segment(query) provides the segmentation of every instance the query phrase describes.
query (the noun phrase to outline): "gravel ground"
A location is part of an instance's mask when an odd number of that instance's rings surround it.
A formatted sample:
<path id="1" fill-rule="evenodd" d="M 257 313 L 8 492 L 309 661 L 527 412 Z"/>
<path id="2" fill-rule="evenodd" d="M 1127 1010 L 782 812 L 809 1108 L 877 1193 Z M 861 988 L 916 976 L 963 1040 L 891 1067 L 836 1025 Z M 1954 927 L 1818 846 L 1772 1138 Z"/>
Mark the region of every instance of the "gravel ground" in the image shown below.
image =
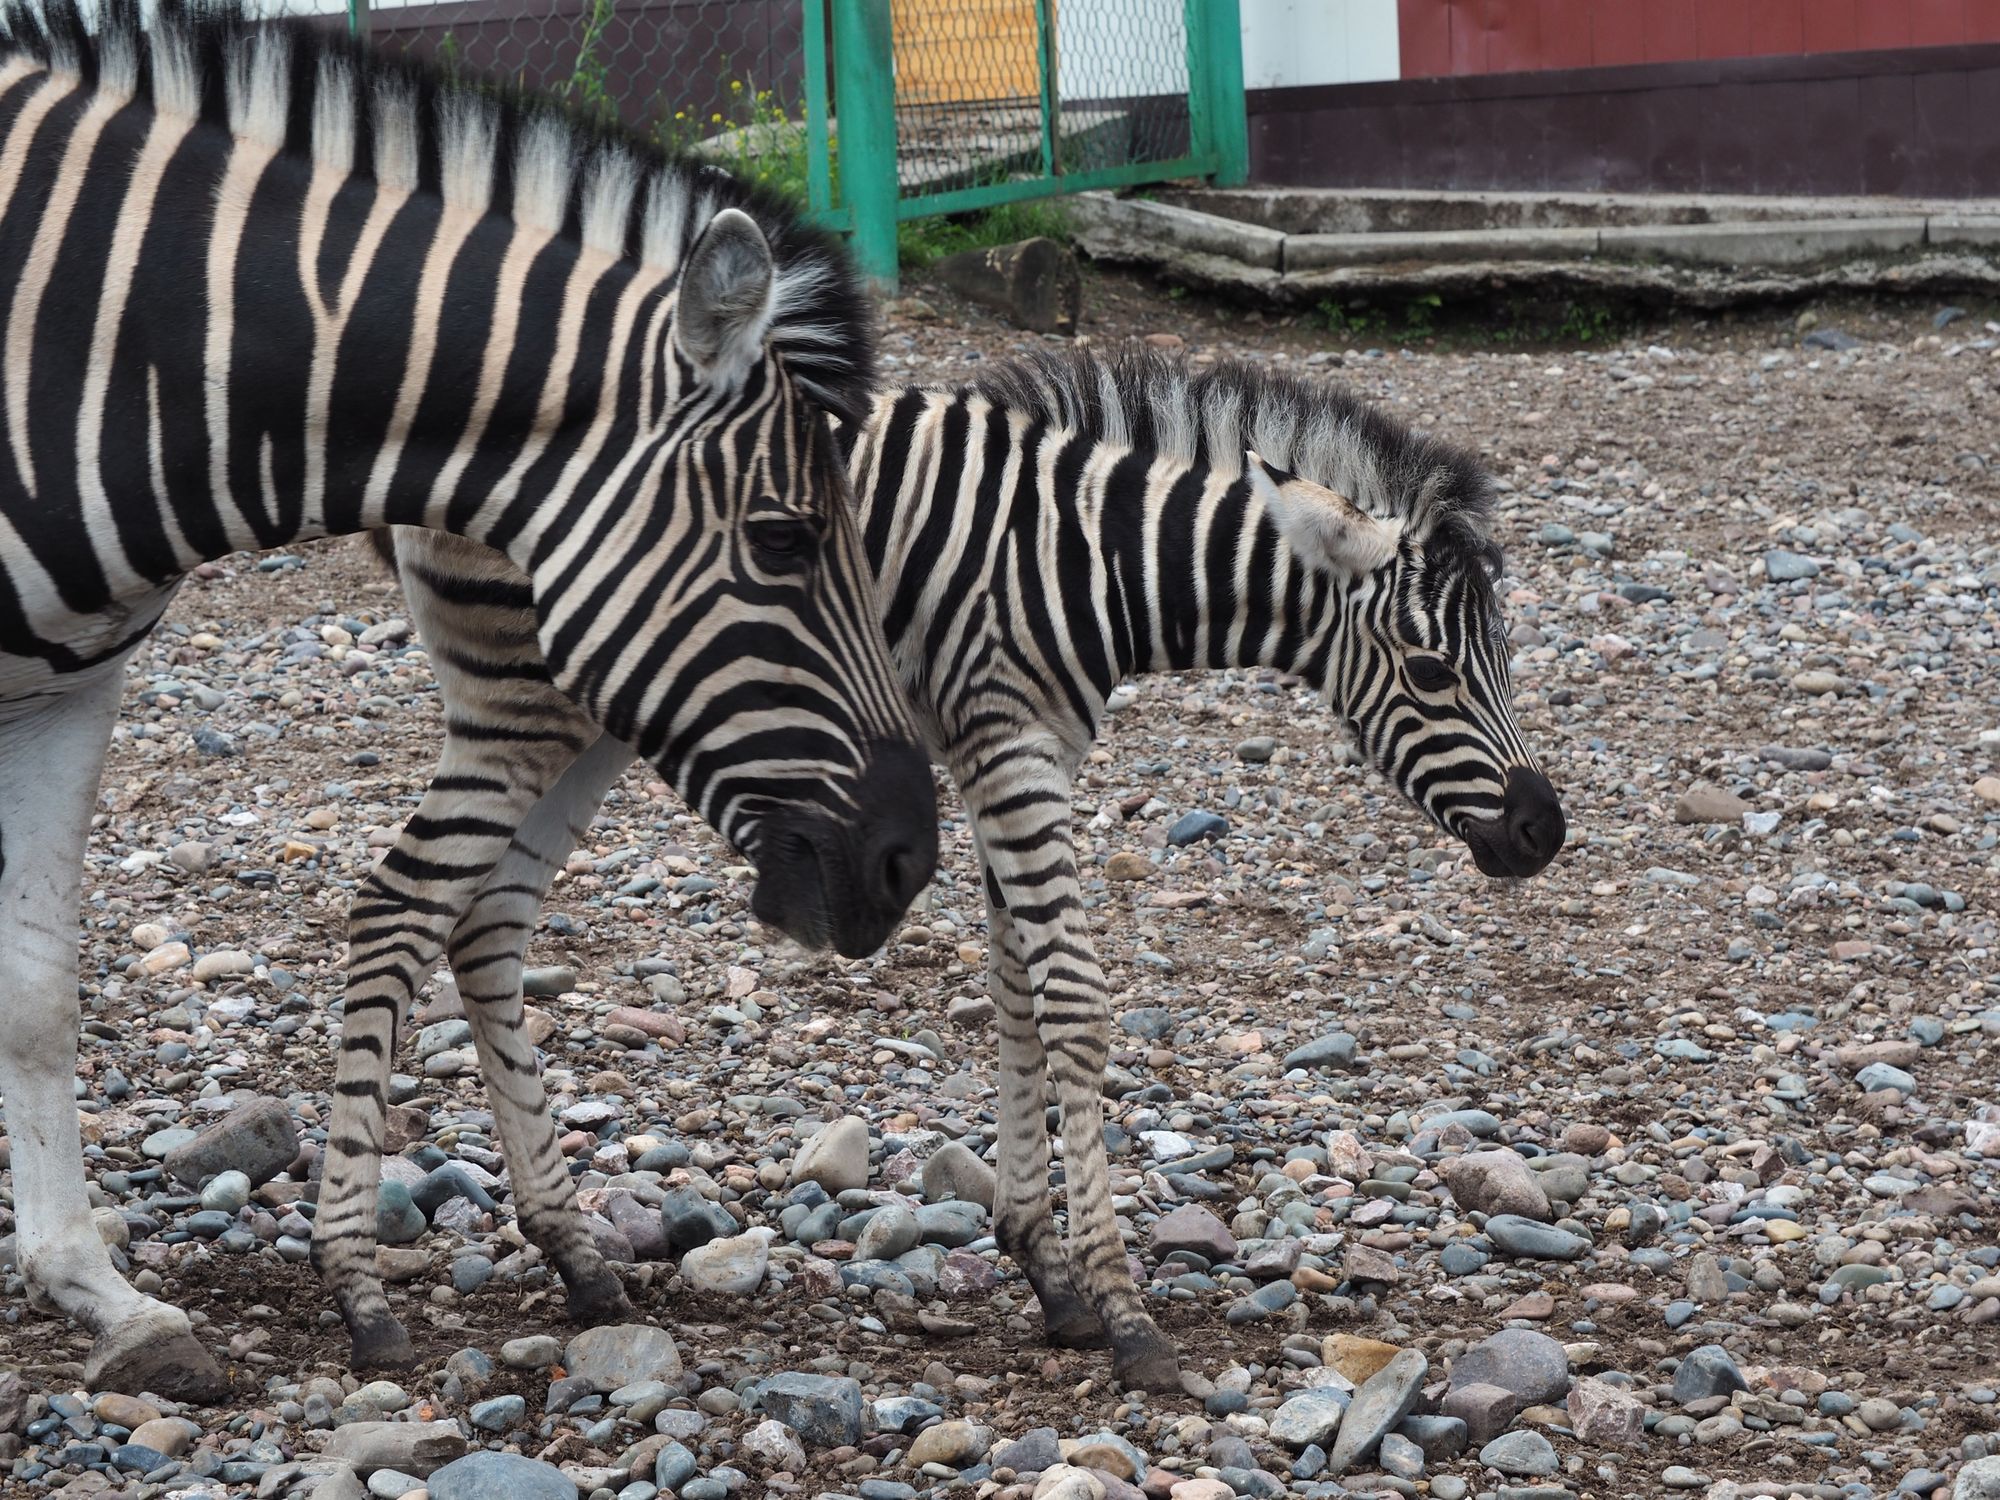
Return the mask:
<path id="1" fill-rule="evenodd" d="M 995 1101 L 976 861 L 949 788 L 940 879 L 886 954 L 853 964 L 779 952 L 747 916 L 748 873 L 644 771 L 631 772 L 562 878 L 532 950 L 532 1000 L 584 1202 L 666 1341 L 632 1328 L 565 1343 L 561 1292 L 516 1233 L 454 996 L 434 987 L 398 1065 L 408 1147 L 389 1166 L 384 1267 L 426 1363 L 391 1383 L 345 1376 L 345 1337 L 303 1260 L 349 894 L 426 784 L 438 734 L 429 672 L 391 586 L 352 542 L 204 568 L 136 660 L 92 842 L 82 936 L 86 1029 L 79 1091 L 102 1230 L 230 1356 L 234 1402 L 185 1412 L 79 1390 L 83 1337 L 5 1293 L 0 1385 L 0 1493 L 247 1495 L 495 1497 L 957 1492 L 1016 1500 L 1317 1495 L 2000 1495 L 2000 1301 L 2000 985 L 1993 968 L 2000 875 L 2000 569 L 1994 308 L 1935 329 L 1930 305 L 1827 306 L 1807 347 L 1789 311 L 1718 324 L 1666 322 L 1600 348 L 1371 350 L 1118 277 L 1091 278 L 1092 332 L 1326 368 L 1399 414 L 1480 449 L 1503 481 L 1519 706 L 1570 813 L 1571 846 L 1549 874 L 1514 889 L 1491 883 L 1342 753 L 1335 720 L 1294 684 L 1257 671 L 1138 682 L 1077 789 L 1100 943 L 1118 1014 L 1107 1129 L 1135 1266 L 1208 1389 L 1179 1399 L 1120 1395 L 1104 1353 L 1044 1350 L 1030 1294 L 994 1251 L 978 1206 Z M 1029 340 L 923 287 L 889 316 L 890 377 L 950 378 Z M 1168 828 L 1191 809 L 1220 813 L 1225 833 L 1175 848 Z"/>

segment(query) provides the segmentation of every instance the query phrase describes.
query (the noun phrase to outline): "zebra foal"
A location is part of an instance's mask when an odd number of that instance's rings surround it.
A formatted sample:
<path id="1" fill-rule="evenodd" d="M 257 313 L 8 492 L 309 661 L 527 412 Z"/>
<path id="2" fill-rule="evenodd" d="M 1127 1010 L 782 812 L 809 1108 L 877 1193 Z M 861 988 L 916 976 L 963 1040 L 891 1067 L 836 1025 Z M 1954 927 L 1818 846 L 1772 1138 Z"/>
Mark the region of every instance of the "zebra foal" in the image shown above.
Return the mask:
<path id="1" fill-rule="evenodd" d="M 82 852 L 127 659 L 191 569 L 207 558 L 399 523 L 477 538 L 497 565 L 439 582 L 453 609 L 491 633 L 464 661 L 438 660 L 497 697 L 456 692 L 448 748 L 430 793 L 354 899 L 336 1091 L 312 1252 L 366 1360 L 406 1359 L 410 1345 L 375 1279 L 372 1244 L 389 1055 L 413 991 L 511 849 L 539 794 L 605 729 L 640 753 L 759 868 L 755 910 L 804 942 L 858 955 L 878 945 L 935 866 L 933 782 L 888 663 L 829 413 L 857 419 L 870 395 L 869 321 L 847 268 L 827 241 L 723 173 L 673 162 L 538 103 L 456 85 L 420 67 L 375 61 L 343 41 L 162 1 L 143 30 L 135 0 L 112 0 L 92 35 L 68 0 L 0 10 L 0 931 L 0 1093 L 11 1134 L 18 1259 L 33 1301 L 90 1329 L 89 1386 L 209 1398 L 223 1381 L 183 1315 L 126 1284 L 91 1225 L 72 1090 L 77 1045 L 76 922 Z M 584 1236 L 545 1235 L 580 1320 L 630 1315 L 625 1295 Z M 499 1094 L 535 1076 L 517 1008 L 503 996 L 470 1012 Z M 508 1143 L 520 1172 L 541 1167 L 532 1138 Z"/>
<path id="2" fill-rule="evenodd" d="M 1512 715 L 1490 481 L 1469 455 L 1411 432 L 1340 390 L 1224 365 L 1199 373 L 1159 357 L 1077 355 L 1004 363 L 964 389 L 887 392 L 860 423 L 841 430 L 892 654 L 925 739 L 956 780 L 971 818 L 989 900 L 989 979 L 999 1014 L 1000 1124 L 996 1234 L 1033 1284 L 1055 1341 L 1110 1344 L 1121 1380 L 1158 1389 L 1179 1385 L 1179 1359 L 1132 1287 L 1112 1206 L 1100 1118 L 1109 1042 L 1108 994 L 1086 922 L 1070 824 L 1071 786 L 1118 681 L 1148 671 L 1264 664 L 1301 676 L 1330 699 L 1368 760 L 1492 876 L 1532 876 L 1557 855 L 1565 836 L 1564 814 Z M 631 754 L 606 737 L 549 785 L 515 768 L 540 796 L 525 837 L 452 935 L 450 961 L 485 996 L 519 996 L 522 954 L 543 892 Z M 454 606 L 451 580 L 506 566 L 458 538 L 398 529 L 393 538 L 415 624 L 437 657 L 489 664 L 478 676 L 439 671 L 447 708 L 474 694 L 494 713 L 533 649 L 485 653 L 489 625 Z M 1067 1256 L 1049 1211 L 1044 1075 L 1053 1075 L 1061 1114 L 1071 1229 Z M 531 1236 L 552 1233 L 551 1203 L 570 1204 L 566 1182 L 552 1176 L 520 1205 Z M 534 1106 L 507 1129 L 553 1150 L 554 1130 L 538 1091 L 495 1104 Z"/>

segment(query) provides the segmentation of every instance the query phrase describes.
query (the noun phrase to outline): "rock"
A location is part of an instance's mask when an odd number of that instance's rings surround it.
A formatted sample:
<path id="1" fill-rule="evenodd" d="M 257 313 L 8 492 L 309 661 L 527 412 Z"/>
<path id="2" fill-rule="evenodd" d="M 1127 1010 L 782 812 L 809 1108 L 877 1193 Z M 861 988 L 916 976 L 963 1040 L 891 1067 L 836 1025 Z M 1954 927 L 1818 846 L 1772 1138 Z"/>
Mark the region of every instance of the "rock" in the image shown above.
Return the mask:
<path id="1" fill-rule="evenodd" d="M 1153 1225 L 1151 1238 L 1155 1254 L 1161 1259 L 1182 1250 L 1201 1256 L 1210 1265 L 1232 1261 L 1237 1253 L 1237 1242 L 1226 1226 L 1207 1208 L 1199 1204 L 1186 1204 L 1161 1217 Z"/>
<path id="2" fill-rule="evenodd" d="M 220 950 L 205 954 L 194 962 L 192 977 L 197 983 L 209 983 L 217 980 L 251 973 L 254 967 L 252 956 L 239 950 Z"/>
<path id="3" fill-rule="evenodd" d="M 99 1420 L 131 1430 L 149 1422 L 160 1419 L 161 1413 L 158 1407 L 141 1399 L 115 1392 L 106 1392 L 95 1397 L 91 1405 L 91 1411 Z"/>
<path id="4" fill-rule="evenodd" d="M 1397 1428 L 1397 1433 L 1417 1445 L 1427 1463 L 1434 1464 L 1448 1462 L 1458 1457 L 1465 1451 L 1468 1441 L 1468 1432 L 1464 1422 L 1454 1417 L 1414 1415 L 1406 1418 Z"/>
<path id="5" fill-rule="evenodd" d="M 1578 1441 L 1602 1447 L 1636 1447 L 1644 1438 L 1644 1405 L 1628 1392 L 1595 1378 L 1585 1377 L 1577 1380 L 1570 1391 L 1566 1405 L 1571 1427 Z"/>
<path id="6" fill-rule="evenodd" d="M 1701 1252 L 1690 1258 L 1686 1279 L 1688 1297 L 1699 1304 L 1717 1305 L 1727 1300 L 1728 1292 L 1727 1280 L 1719 1262 L 1713 1253 Z"/>
<path id="7" fill-rule="evenodd" d="M 2000 804 L 2000 776 L 1984 776 L 1975 780 L 1972 790 L 1977 799 L 1988 804 Z"/>
<path id="8" fill-rule="evenodd" d="M 1501 1434 L 1483 1445 L 1478 1455 L 1480 1463 L 1509 1477 L 1544 1477 L 1554 1474 L 1559 1466 L 1558 1455 L 1547 1439 L 1535 1431 L 1521 1430 Z"/>
<path id="9" fill-rule="evenodd" d="M 1334 1067 L 1346 1067 L 1352 1065 L 1358 1044 L 1354 1035 L 1344 1030 L 1337 1030 L 1323 1034 L 1286 1054 L 1281 1065 L 1287 1072 L 1297 1067 L 1312 1070 Z"/>
<path id="10" fill-rule="evenodd" d="M 743 1296 L 755 1291 L 763 1282 L 768 1268 L 770 1231 L 760 1228 L 747 1233 L 709 1242 L 688 1251 L 680 1264 L 680 1275 L 692 1289 L 706 1293 Z"/>
<path id="11" fill-rule="evenodd" d="M 1033 1428 L 1015 1440 L 1005 1443 L 991 1454 L 994 1468 L 1008 1468 L 1020 1473 L 1037 1473 L 1056 1466 L 1062 1462 L 1056 1429 L 1052 1427 Z"/>
<path id="12" fill-rule="evenodd" d="M 771 1377 L 762 1385 L 759 1400 L 763 1410 L 800 1434 L 802 1440 L 815 1447 L 834 1447 L 856 1444 L 861 1440 L 863 1400 L 860 1384 L 851 1378 L 789 1372 Z"/>
<path id="13" fill-rule="evenodd" d="M 708 1199 L 692 1187 L 669 1188 L 662 1199 L 659 1214 L 668 1254 L 681 1254 L 722 1237 L 737 1234 L 739 1227 L 737 1221 L 721 1204 Z"/>
<path id="14" fill-rule="evenodd" d="M 1513 1392 L 1495 1385 L 1475 1382 L 1451 1387 L 1441 1405 L 1442 1414 L 1462 1423 L 1469 1442 L 1482 1444 L 1506 1429 L 1527 1404 Z"/>
<path id="15" fill-rule="evenodd" d="M 1973 1460 L 1959 1469 L 1951 1500 L 2000 1500 L 2000 1454 Z"/>
<path id="16" fill-rule="evenodd" d="M 913 1468 L 935 1462 L 954 1469 L 962 1469 L 977 1463 L 985 1457 L 991 1445 L 992 1429 L 964 1420 L 945 1420 L 924 1429 L 910 1445 L 904 1461 Z"/>
<path id="17" fill-rule="evenodd" d="M 364 1476 L 378 1469 L 393 1469 L 422 1478 L 466 1454 L 466 1440 L 455 1422 L 352 1421 L 335 1429 L 322 1450 L 330 1457 L 342 1459 Z"/>
<path id="18" fill-rule="evenodd" d="M 1401 1272 L 1391 1254 L 1378 1248 L 1362 1244 L 1348 1246 L 1342 1262 L 1343 1275 L 1347 1280 L 1358 1283 L 1374 1283 L 1384 1285 L 1397 1285 L 1401 1279 Z"/>
<path id="19" fill-rule="evenodd" d="M 919 1244 L 920 1231 L 916 1214 L 899 1203 L 890 1203 L 879 1208 L 872 1214 L 855 1239 L 853 1257 L 856 1261 L 877 1260 L 892 1260 Z"/>
<path id="20" fill-rule="evenodd" d="M 507 1341 L 500 1347 L 501 1362 L 510 1368 L 532 1370 L 543 1369 L 558 1363 L 562 1356 L 562 1347 L 558 1340 L 548 1335 L 532 1335 Z"/>
<path id="21" fill-rule="evenodd" d="M 1082 296 L 1080 268 L 1073 252 L 1052 238 L 1036 237 L 1015 243 L 960 252 L 941 259 L 934 272 L 951 289 L 1002 315 L 1019 328 L 1035 333 L 1072 335 L 1078 331 Z"/>
<path id="22" fill-rule="evenodd" d="M 1458 1205 L 1464 1210 L 1492 1215 L 1511 1215 L 1546 1223 L 1552 1216 L 1549 1200 L 1536 1174 L 1521 1156 L 1509 1149 L 1473 1151 L 1444 1161 L 1439 1170 Z"/>
<path id="23" fill-rule="evenodd" d="M 1487 1219 L 1486 1232 L 1497 1247 L 1507 1254 L 1526 1259 L 1576 1260 L 1587 1254 L 1590 1248 L 1589 1242 L 1577 1235 L 1557 1227 L 1537 1222 L 1517 1215 L 1499 1214 Z"/>
<path id="24" fill-rule="evenodd" d="M 1913 1094 L 1917 1091 L 1917 1084 L 1913 1074 L 1884 1062 L 1875 1062 L 1860 1070 L 1856 1075 L 1856 1084 L 1867 1092 L 1892 1090 L 1905 1096 Z"/>
<path id="25" fill-rule="evenodd" d="M 1676 1371 L 1672 1386 L 1673 1400 L 1682 1405 L 1716 1396 L 1723 1396 L 1749 1388 L 1733 1359 L 1721 1345 L 1710 1344 L 1696 1348 L 1684 1357 Z"/>
<path id="26" fill-rule="evenodd" d="M 806 1182 L 815 1182 L 831 1195 L 865 1186 L 868 1180 L 869 1138 L 866 1121 L 857 1116 L 845 1116 L 829 1124 L 802 1144 L 793 1158 L 790 1181 L 793 1186 Z"/>
<path id="27" fill-rule="evenodd" d="M 1381 1439 L 1407 1416 L 1418 1398 L 1429 1364 L 1422 1352 L 1405 1348 L 1355 1392 L 1330 1453 L 1327 1472 L 1336 1477 L 1372 1455 Z"/>
<path id="28" fill-rule="evenodd" d="M 1105 1500 L 1105 1487 L 1101 1480 L 1088 1470 L 1060 1464 L 1043 1472 L 1032 1492 L 1032 1500 Z"/>
<path id="29" fill-rule="evenodd" d="M 1766 746 L 1757 751 L 1759 758 L 1791 771 L 1811 772 L 1828 769 L 1832 764 L 1832 753 L 1822 748 L 1798 748 L 1782 746 Z"/>
<path id="30" fill-rule="evenodd" d="M 1502 1329 L 1462 1355 L 1451 1367 L 1450 1390 L 1481 1384 L 1499 1387 L 1517 1398 L 1521 1406 L 1562 1402 L 1569 1387 L 1569 1362 L 1561 1344 L 1545 1334 L 1529 1329 Z"/>
<path id="31" fill-rule="evenodd" d="M 18 1432 L 24 1423 L 27 1405 L 27 1388 L 19 1373 L 10 1369 L 0 1371 L 0 1435 Z"/>
<path id="32" fill-rule="evenodd" d="M 923 1191 L 926 1202 L 964 1201 L 976 1203 L 990 1212 L 993 1206 L 997 1183 L 995 1170 L 960 1141 L 949 1141 L 924 1162 L 922 1173 Z"/>
<path id="33" fill-rule="evenodd" d="M 1147 856 L 1131 851 L 1117 851 L 1108 857 L 1104 866 L 1105 878 L 1117 882 L 1134 882 L 1149 879 L 1156 873 L 1155 866 Z"/>
<path id="34" fill-rule="evenodd" d="M 605 1395 L 626 1385 L 652 1380 L 671 1382 L 679 1380 L 683 1366 L 671 1335 L 651 1325 L 625 1324 L 591 1328 L 580 1333 L 568 1343 L 563 1360 L 570 1376 L 583 1382 L 589 1389 Z"/>
<path id="35" fill-rule="evenodd" d="M 1674 819 L 1679 824 L 1713 824 L 1738 825 L 1744 814 L 1752 810 L 1750 805 L 1734 792 L 1706 783 L 1697 783 L 1680 795 L 1675 804 Z"/>
<path id="36" fill-rule="evenodd" d="M 1818 576 L 1821 570 L 1819 564 L 1811 558 L 1800 553 L 1779 549 L 1772 549 L 1763 554 L 1763 564 L 1766 575 L 1772 582 L 1781 583 L 1810 579 Z"/>
<path id="37" fill-rule="evenodd" d="M 154 1450 L 170 1458 L 181 1457 L 201 1434 L 198 1426 L 185 1418 L 156 1417 L 140 1423 L 132 1428 L 130 1439 L 132 1443 Z"/>
<path id="38" fill-rule="evenodd" d="M 469 1419 L 476 1428 L 490 1433 L 504 1433 L 519 1425 L 525 1416 L 526 1403 L 522 1395 L 510 1393 L 473 1404 L 468 1411 Z"/>
<path id="39" fill-rule="evenodd" d="M 1295 1450 L 1302 1450 L 1310 1446 L 1327 1447 L 1339 1428 L 1350 1403 L 1350 1396 L 1345 1392 L 1329 1386 L 1305 1390 L 1288 1397 L 1269 1418 L 1269 1433 L 1274 1440 Z"/>
<path id="40" fill-rule="evenodd" d="M 1388 1363 L 1399 1350 L 1399 1346 L 1380 1341 L 1337 1332 L 1325 1339 L 1322 1349 L 1322 1361 L 1356 1388 L 1364 1383 Z"/>
<path id="41" fill-rule="evenodd" d="M 1168 843 L 1175 847 L 1183 847 L 1205 839 L 1221 838 L 1228 834 L 1230 825 L 1221 815 L 1205 810 L 1194 810 L 1184 814 L 1171 825 L 1167 835 Z"/>
<path id="42" fill-rule="evenodd" d="M 555 1466 L 516 1454 L 482 1451 L 469 1454 L 431 1474 L 427 1486 L 430 1500 L 578 1500 L 578 1485 Z"/>
<path id="43" fill-rule="evenodd" d="M 741 1450 L 758 1461 L 766 1470 L 782 1470 L 797 1474 L 805 1470 L 807 1459 L 803 1446 L 792 1429 L 774 1418 L 767 1418 L 746 1432 L 740 1441 Z"/>
<path id="44" fill-rule="evenodd" d="M 1076 1439 L 1064 1445 L 1065 1459 L 1073 1465 L 1090 1470 L 1100 1476 L 1142 1484 L 1148 1475 L 1145 1456 L 1128 1440 L 1107 1430 Z M 1107 1483 L 1107 1497 L 1114 1493 Z"/>
<path id="45" fill-rule="evenodd" d="M 299 1155 L 299 1139 L 290 1111 L 282 1101 L 264 1095 L 241 1101 L 220 1119 L 168 1154 L 163 1165 L 170 1176 L 196 1189 L 223 1171 L 234 1169 L 247 1177 L 254 1189 L 280 1175 Z"/>
<path id="46" fill-rule="evenodd" d="M 1791 685 L 1794 690 L 1809 696 L 1819 696 L 1838 693 L 1846 687 L 1846 680 L 1836 673 L 1820 669 L 1814 669 L 1795 674 L 1791 680 Z"/>

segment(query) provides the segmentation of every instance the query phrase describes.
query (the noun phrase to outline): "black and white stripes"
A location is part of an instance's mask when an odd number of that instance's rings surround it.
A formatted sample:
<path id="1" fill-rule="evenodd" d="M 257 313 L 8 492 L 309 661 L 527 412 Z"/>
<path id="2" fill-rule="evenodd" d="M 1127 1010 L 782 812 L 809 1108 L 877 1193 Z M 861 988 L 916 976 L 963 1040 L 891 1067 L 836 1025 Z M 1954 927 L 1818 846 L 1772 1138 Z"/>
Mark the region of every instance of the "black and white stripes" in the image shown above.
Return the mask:
<path id="1" fill-rule="evenodd" d="M 1029 1275 L 1057 1340 L 1111 1342 L 1120 1378 L 1155 1388 L 1179 1383 L 1179 1360 L 1133 1292 L 1110 1199 L 1099 1099 L 1108 1048 L 1108 999 L 1085 916 L 1070 822 L 1072 782 L 1118 681 L 1144 671 L 1264 663 L 1299 674 L 1327 693 L 1377 767 L 1492 874 L 1532 874 L 1555 856 L 1564 835 L 1561 809 L 1514 723 L 1496 598 L 1491 485 L 1468 456 L 1407 431 L 1338 390 L 1222 365 L 1202 373 L 1157 357 L 1080 355 L 1006 365 L 967 389 L 889 391 L 841 434 L 892 655 L 920 726 L 964 794 L 988 889 L 990 977 L 999 1012 L 1001 1078 L 998 1237 Z M 542 766 L 514 772 L 540 795 L 535 817 L 552 834 L 506 885 L 483 892 L 452 943 L 479 963 L 480 983 L 517 996 L 526 916 L 568 850 L 561 829 L 584 826 L 619 767 L 620 750 L 600 743 L 551 785 Z M 524 1085 L 495 1098 L 516 1152 L 516 1202 L 527 1232 L 587 1288 L 594 1282 L 538 1086 L 529 1090 L 524 1058 L 494 1057 Z M 477 655 L 482 629 L 434 585 L 474 566 L 473 551 L 447 537 L 398 532 L 415 620 L 433 651 Z M 1067 1255 L 1049 1210 L 1043 1095 L 1052 1075 L 1062 1112 L 1071 1225 Z M 478 689 L 440 674 L 447 703 Z"/>
<path id="2" fill-rule="evenodd" d="M 142 29 L 137 0 L 110 0 L 93 35 L 69 0 L 0 10 L 0 838 L 46 857 L 0 870 L 0 1085 L 13 1131 L 22 1263 L 35 1296 L 96 1330 L 92 1385 L 191 1392 L 216 1376 L 178 1314 L 124 1286 L 89 1229 L 68 1095 L 76 1027 L 72 950 L 77 868 L 124 658 L 195 564 L 233 551 L 397 524 L 447 529 L 499 549 L 472 588 L 505 622 L 487 646 L 511 695 L 505 717 L 459 712 L 440 784 L 356 898 L 337 1099 L 315 1249 L 361 1345 L 406 1348 L 366 1259 L 389 1049 L 412 991 L 515 838 L 532 802 L 507 767 L 566 767 L 590 739 L 571 702 L 640 752 L 759 867 L 758 910 L 805 941 L 867 952 L 928 878 L 936 846 L 930 780 L 888 665 L 828 416 L 858 417 L 873 373 L 868 312 L 832 243 L 721 172 L 672 160 L 545 104 L 378 59 L 323 31 L 271 26 L 163 0 Z M 614 1281 L 594 1310 L 623 1307 Z"/>

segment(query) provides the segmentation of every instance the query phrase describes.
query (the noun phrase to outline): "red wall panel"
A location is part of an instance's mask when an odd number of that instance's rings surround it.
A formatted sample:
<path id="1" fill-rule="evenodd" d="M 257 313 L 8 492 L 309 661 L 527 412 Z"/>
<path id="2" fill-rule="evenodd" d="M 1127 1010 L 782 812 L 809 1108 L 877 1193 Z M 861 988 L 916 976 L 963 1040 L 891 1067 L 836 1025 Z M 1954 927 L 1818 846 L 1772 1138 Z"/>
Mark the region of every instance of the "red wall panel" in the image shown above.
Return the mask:
<path id="1" fill-rule="evenodd" d="M 2000 0 L 1397 0 L 1403 77 L 1449 76 L 1859 50 L 1868 51 L 2000 41 Z"/>
<path id="2" fill-rule="evenodd" d="M 1808 52 L 1829 52 L 1855 50 L 1857 45 L 1856 0 L 1814 0 L 1803 8 L 1804 50 Z"/>

